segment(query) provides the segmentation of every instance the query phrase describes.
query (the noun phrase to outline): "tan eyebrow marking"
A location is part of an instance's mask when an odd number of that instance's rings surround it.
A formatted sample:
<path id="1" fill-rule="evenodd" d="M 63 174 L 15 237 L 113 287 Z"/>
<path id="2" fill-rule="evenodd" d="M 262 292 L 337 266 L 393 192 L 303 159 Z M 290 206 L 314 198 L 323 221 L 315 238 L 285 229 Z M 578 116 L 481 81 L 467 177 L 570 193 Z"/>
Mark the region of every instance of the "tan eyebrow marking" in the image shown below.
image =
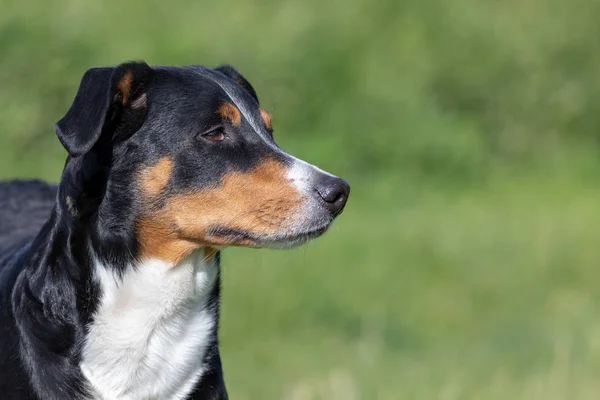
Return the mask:
<path id="1" fill-rule="evenodd" d="M 236 106 L 228 102 L 223 102 L 217 110 L 217 114 L 218 114 L 222 117 L 230 120 L 234 126 L 238 126 L 241 121 L 241 116 L 240 112 Z"/>

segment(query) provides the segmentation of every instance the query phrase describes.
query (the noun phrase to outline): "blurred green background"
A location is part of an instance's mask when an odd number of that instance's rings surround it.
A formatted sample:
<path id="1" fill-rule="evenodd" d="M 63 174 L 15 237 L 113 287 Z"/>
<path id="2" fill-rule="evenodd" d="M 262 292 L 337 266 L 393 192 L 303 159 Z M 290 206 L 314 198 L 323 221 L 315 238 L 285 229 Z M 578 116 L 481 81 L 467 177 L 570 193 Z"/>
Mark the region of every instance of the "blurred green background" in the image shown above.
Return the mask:
<path id="1" fill-rule="evenodd" d="M 68 108 L 85 69 L 140 58 L 152 64 L 233 64 L 252 82 L 264 106 L 273 113 L 276 138 L 280 145 L 295 155 L 347 179 L 353 187 L 348 207 L 331 232 L 312 244 L 292 251 L 230 249 L 224 253 L 224 290 L 221 337 L 226 380 L 232 399 L 339 400 L 378 399 L 597 399 L 600 395 L 600 134 L 600 2 L 587 0 L 444 0 L 164 1 L 0 0 L 0 178 L 35 177 L 58 181 L 65 155 L 53 133 L 53 124 Z"/>

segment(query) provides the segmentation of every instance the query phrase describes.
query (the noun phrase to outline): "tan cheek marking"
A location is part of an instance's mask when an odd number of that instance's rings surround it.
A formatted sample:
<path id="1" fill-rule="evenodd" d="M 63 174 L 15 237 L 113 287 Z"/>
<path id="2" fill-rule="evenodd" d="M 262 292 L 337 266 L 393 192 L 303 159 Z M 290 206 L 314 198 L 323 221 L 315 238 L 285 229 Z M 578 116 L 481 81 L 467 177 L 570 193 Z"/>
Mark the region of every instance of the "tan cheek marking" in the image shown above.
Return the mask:
<path id="1" fill-rule="evenodd" d="M 244 230 L 248 232 L 262 234 L 275 233 L 284 229 L 290 225 L 297 209 L 302 200 L 301 195 L 286 177 L 286 167 L 278 162 L 270 159 L 265 161 L 248 173 L 234 172 L 228 174 L 224 177 L 220 186 L 214 189 L 206 190 L 193 194 L 175 196 L 169 200 L 169 211 L 176 220 L 178 228 L 186 236 L 194 238 L 205 238 L 209 228 L 215 226 Z"/>
<path id="2" fill-rule="evenodd" d="M 127 71 L 120 80 L 117 86 L 122 96 L 122 101 L 125 105 L 128 101 L 130 92 L 131 84 L 133 80 L 133 76 L 131 71 Z"/>
<path id="3" fill-rule="evenodd" d="M 155 196 L 161 193 L 166 187 L 170 178 L 173 167 L 173 163 L 171 159 L 167 157 L 163 157 L 154 166 L 141 170 L 140 176 L 141 186 L 145 193 Z"/>
<path id="4" fill-rule="evenodd" d="M 235 172 L 227 174 L 217 188 L 205 190 L 196 193 L 175 195 L 168 199 L 164 207 L 138 223 L 138 237 L 140 241 L 142 257 L 158 258 L 176 263 L 196 248 L 213 245 L 227 245 L 248 246 L 254 243 L 246 239 L 232 243 L 230 238 L 207 237 L 209 229 L 216 226 L 244 231 L 256 234 L 276 234 L 285 230 L 292 222 L 302 200 L 302 196 L 285 177 L 286 167 L 279 162 L 268 159 L 248 173 Z"/>
<path id="5" fill-rule="evenodd" d="M 265 109 L 260 108 L 260 114 L 264 122 L 266 127 L 268 130 L 272 130 L 272 119 L 270 114 L 264 110 Z"/>
<path id="6" fill-rule="evenodd" d="M 140 259 L 158 259 L 176 264 L 201 245 L 191 241 L 179 239 L 173 226 L 169 226 L 168 221 L 162 220 L 163 216 L 159 215 L 146 217 L 139 220 L 137 224 L 137 234 L 140 245 Z"/>
<path id="7" fill-rule="evenodd" d="M 141 218 L 137 223 L 137 234 L 140 245 L 143 258 L 156 258 L 168 261 L 176 262 L 191 252 L 195 248 L 183 242 L 173 241 L 172 228 L 168 226 L 168 221 L 161 220 L 159 216 L 148 215 Z M 170 178 L 174 164 L 170 158 L 164 157 L 159 160 L 155 165 L 141 170 L 139 179 L 143 195 L 150 196 L 149 201 L 155 196 L 159 195 L 166 187 Z"/>
<path id="8" fill-rule="evenodd" d="M 241 122 L 241 115 L 239 110 L 233 104 L 228 102 L 224 102 L 218 107 L 217 113 L 222 117 L 227 119 L 231 121 L 234 126 L 238 126 Z"/>

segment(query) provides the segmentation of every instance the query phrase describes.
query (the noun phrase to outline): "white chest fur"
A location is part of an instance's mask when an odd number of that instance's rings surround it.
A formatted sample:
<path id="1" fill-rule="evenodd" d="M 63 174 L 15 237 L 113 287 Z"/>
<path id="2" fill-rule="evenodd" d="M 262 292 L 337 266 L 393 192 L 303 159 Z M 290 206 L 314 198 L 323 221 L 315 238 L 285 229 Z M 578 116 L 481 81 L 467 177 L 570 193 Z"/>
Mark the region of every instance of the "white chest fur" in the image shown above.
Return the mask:
<path id="1" fill-rule="evenodd" d="M 91 384 L 95 399 L 116 400 L 184 399 L 204 373 L 202 362 L 212 332 L 217 322 L 215 312 L 208 304 L 210 293 L 216 283 L 218 268 L 214 259 L 205 260 L 202 250 L 191 255 L 175 266 L 156 260 L 146 262 L 125 272 L 122 279 L 117 278 L 102 265 L 97 265 L 96 272 L 102 291 L 101 300 L 83 348 L 81 367 L 84 375 Z"/>

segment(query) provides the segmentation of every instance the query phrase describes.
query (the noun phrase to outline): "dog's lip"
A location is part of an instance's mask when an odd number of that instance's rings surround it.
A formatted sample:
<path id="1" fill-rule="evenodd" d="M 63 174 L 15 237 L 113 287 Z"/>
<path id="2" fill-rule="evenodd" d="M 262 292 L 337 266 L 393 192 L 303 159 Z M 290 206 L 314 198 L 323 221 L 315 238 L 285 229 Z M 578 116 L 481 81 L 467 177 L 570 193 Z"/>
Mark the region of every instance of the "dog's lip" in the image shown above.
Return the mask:
<path id="1" fill-rule="evenodd" d="M 331 226 L 331 222 L 327 224 L 322 226 L 308 231 L 299 233 L 300 234 L 295 235 L 296 238 L 303 237 L 317 237 L 324 233 Z"/>
<path id="2" fill-rule="evenodd" d="M 331 221 L 320 226 L 304 231 L 296 232 L 292 232 L 288 234 L 260 236 L 252 233 L 237 229 L 220 227 L 216 227 L 210 230 L 208 237 L 216 239 L 220 241 L 224 239 L 232 245 L 236 245 L 256 247 L 293 247 L 307 242 L 322 235 L 331 225 Z"/>

